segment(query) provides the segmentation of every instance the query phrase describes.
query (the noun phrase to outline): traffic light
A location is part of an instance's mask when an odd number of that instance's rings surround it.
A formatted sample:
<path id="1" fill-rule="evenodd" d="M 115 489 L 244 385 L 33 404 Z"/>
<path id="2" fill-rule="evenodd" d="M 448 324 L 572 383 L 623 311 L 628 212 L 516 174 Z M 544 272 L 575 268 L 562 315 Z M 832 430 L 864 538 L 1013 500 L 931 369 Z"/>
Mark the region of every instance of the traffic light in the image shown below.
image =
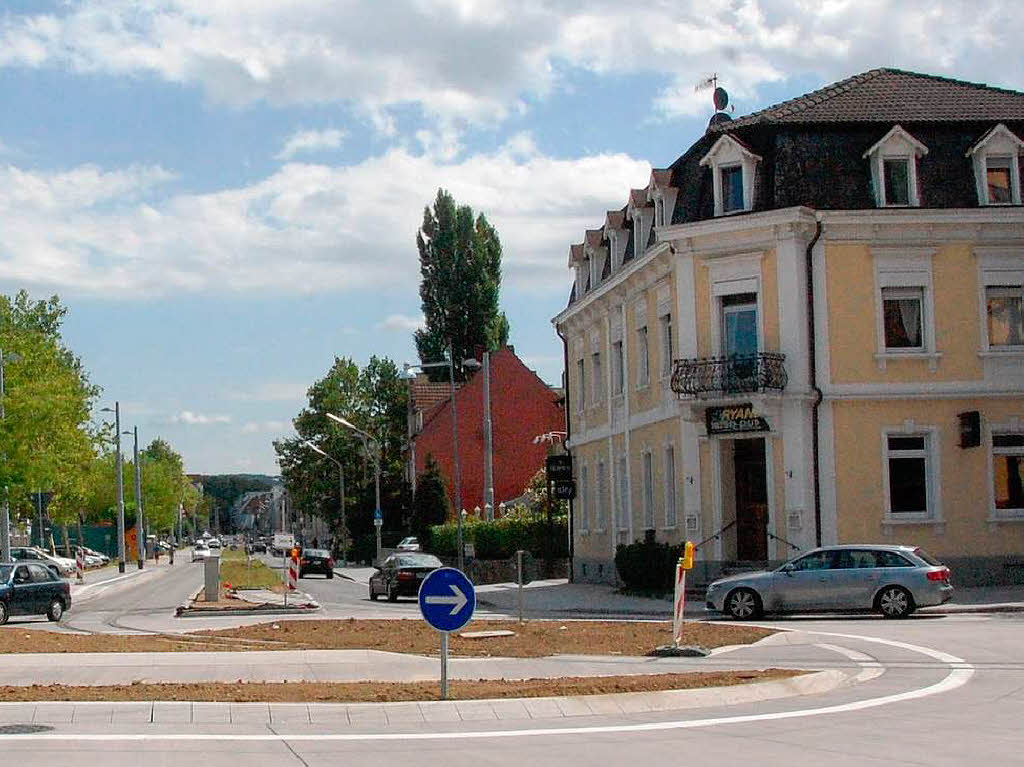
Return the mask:
<path id="1" fill-rule="evenodd" d="M 694 549 L 694 543 L 687 540 L 684 546 L 683 555 L 680 559 L 680 565 L 685 570 L 693 569 Z"/>

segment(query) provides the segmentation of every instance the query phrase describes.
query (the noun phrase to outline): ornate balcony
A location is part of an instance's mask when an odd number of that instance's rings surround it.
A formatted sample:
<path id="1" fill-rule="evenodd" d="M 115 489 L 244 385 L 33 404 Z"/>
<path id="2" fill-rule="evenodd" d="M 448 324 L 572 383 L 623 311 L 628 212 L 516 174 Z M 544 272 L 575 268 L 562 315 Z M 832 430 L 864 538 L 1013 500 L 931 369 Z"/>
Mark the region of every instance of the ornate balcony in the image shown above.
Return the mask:
<path id="1" fill-rule="evenodd" d="M 781 393 L 787 385 L 788 377 L 784 365 L 785 355 L 780 353 L 762 352 L 756 354 L 725 357 L 680 359 L 675 361 L 671 384 L 671 389 L 683 398 L 701 399 L 718 398 L 775 391 Z"/>

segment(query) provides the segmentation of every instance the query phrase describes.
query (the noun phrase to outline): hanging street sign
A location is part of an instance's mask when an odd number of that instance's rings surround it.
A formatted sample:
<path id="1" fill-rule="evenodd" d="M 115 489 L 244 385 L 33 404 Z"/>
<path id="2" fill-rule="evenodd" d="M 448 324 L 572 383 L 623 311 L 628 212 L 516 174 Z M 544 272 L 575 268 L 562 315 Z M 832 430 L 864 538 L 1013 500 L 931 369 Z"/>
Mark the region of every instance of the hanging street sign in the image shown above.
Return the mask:
<path id="1" fill-rule="evenodd" d="M 713 407 L 709 407 L 705 411 L 707 434 L 711 435 L 754 432 L 765 432 L 770 430 L 768 423 L 764 417 L 754 409 L 751 403 L 741 403 L 736 405 Z"/>
<path id="2" fill-rule="evenodd" d="M 576 495 L 576 485 L 575 480 L 558 480 L 553 483 L 553 497 L 558 500 L 573 500 Z"/>
<path id="3" fill-rule="evenodd" d="M 563 455 L 558 455 L 551 455 L 546 458 L 546 472 L 548 481 L 552 482 L 572 479 L 572 456 L 567 454 Z"/>

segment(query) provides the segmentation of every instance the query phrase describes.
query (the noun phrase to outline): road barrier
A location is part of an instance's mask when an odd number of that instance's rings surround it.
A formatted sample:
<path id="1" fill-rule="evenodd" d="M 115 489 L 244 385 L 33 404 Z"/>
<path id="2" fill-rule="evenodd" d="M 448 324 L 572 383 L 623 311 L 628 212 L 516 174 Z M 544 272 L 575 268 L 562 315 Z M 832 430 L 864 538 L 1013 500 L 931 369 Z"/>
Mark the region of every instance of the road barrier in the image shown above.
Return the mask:
<path id="1" fill-rule="evenodd" d="M 683 556 L 677 562 L 675 578 L 674 601 L 673 645 L 678 647 L 681 642 L 685 601 L 686 573 L 693 567 L 694 545 L 691 541 L 685 543 Z"/>

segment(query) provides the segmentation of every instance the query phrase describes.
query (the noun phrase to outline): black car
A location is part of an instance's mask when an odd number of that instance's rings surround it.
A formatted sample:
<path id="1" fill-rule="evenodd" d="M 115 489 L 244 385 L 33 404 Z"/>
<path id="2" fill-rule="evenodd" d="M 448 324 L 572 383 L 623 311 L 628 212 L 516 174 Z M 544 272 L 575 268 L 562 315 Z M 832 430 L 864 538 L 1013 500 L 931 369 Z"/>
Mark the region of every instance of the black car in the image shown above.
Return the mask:
<path id="1" fill-rule="evenodd" d="M 303 549 L 301 555 L 300 562 L 299 577 L 301 578 L 310 573 L 320 573 L 325 575 L 329 579 L 334 578 L 334 561 L 327 550 L 319 549 Z"/>
<path id="2" fill-rule="evenodd" d="M 71 605 L 70 585 L 42 564 L 36 563 L 0 564 L 0 625 L 5 624 L 11 615 L 46 615 L 50 621 L 59 621 Z"/>
<path id="3" fill-rule="evenodd" d="M 388 557 L 381 565 L 375 566 L 376 571 L 369 580 L 369 598 L 375 601 L 380 595 L 387 595 L 388 600 L 394 602 L 400 596 L 417 597 L 422 580 L 432 571 L 443 566 L 441 562 L 436 556 L 420 553 L 408 553 L 400 552 Z"/>

